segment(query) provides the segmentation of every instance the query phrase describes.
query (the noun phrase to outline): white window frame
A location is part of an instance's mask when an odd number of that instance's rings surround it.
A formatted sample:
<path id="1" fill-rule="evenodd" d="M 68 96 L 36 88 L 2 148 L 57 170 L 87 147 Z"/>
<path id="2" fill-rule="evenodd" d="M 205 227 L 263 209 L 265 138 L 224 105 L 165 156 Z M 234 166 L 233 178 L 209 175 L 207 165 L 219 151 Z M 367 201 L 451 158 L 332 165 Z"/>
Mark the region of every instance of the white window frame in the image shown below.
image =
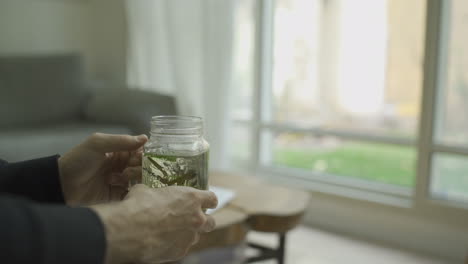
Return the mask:
<path id="1" fill-rule="evenodd" d="M 233 120 L 236 125 L 247 127 L 252 133 L 251 158 L 246 166 L 258 174 L 280 182 L 296 185 L 317 191 L 396 206 L 410 208 L 428 213 L 435 212 L 468 218 L 468 204 L 451 201 L 444 201 L 432 199 L 428 193 L 431 174 L 431 161 L 433 153 L 438 152 L 468 156 L 468 148 L 437 144 L 434 139 L 434 119 L 436 112 L 437 94 L 438 87 L 443 84 L 444 73 L 440 70 L 445 69 L 446 59 L 443 51 L 447 44 L 445 35 L 445 41 L 439 41 L 440 34 L 448 34 L 448 16 L 444 13 L 450 10 L 449 1 L 433 0 L 427 0 L 425 28 L 426 28 L 422 96 L 418 135 L 417 140 L 396 138 L 364 133 L 355 133 L 338 130 L 331 130 L 319 128 L 302 128 L 289 125 L 281 125 L 270 122 L 271 112 L 268 102 L 271 98 L 273 43 L 273 21 L 275 0 L 261 0 L 257 2 L 255 77 L 255 82 L 253 100 L 254 110 L 252 120 Z M 279 168 L 266 165 L 271 154 L 268 150 L 269 144 L 265 139 L 264 132 L 298 132 L 311 135 L 329 135 L 341 138 L 365 142 L 384 143 L 403 146 L 415 147 L 417 152 L 417 161 L 415 183 L 414 188 L 408 188 L 351 178 L 289 168 Z"/>

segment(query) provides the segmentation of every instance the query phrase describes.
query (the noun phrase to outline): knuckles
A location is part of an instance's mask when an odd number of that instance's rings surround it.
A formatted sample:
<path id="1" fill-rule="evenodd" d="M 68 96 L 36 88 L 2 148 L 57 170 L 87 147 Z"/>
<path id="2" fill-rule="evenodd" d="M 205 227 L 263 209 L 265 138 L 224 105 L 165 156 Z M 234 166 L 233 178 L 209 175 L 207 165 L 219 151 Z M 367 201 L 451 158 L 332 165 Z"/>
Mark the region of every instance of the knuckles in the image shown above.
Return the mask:
<path id="1" fill-rule="evenodd" d="M 212 192 L 210 192 L 210 204 L 214 205 L 212 206 L 213 208 L 217 207 L 218 203 L 218 199 L 216 195 Z"/>
<path id="2" fill-rule="evenodd" d="M 198 197 L 197 193 L 193 191 L 190 191 L 186 193 L 187 198 L 191 200 L 197 200 L 198 198 Z"/>
<path id="3" fill-rule="evenodd" d="M 207 220 L 205 215 L 199 212 L 197 212 L 192 218 L 192 227 L 196 228 L 194 229 L 199 229 L 204 226 Z"/>

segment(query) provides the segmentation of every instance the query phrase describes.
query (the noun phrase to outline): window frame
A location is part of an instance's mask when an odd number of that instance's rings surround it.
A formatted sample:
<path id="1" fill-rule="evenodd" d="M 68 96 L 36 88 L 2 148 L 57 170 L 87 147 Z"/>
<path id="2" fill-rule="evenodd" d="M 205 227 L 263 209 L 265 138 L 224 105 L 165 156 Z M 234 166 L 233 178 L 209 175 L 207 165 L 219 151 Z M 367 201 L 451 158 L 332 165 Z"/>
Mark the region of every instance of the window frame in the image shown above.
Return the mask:
<path id="1" fill-rule="evenodd" d="M 448 24 L 449 1 L 431 0 L 426 0 L 426 11 L 423 72 L 422 93 L 419 122 L 416 139 L 403 139 L 377 135 L 370 133 L 355 133 L 346 131 L 317 128 L 304 128 L 287 125 L 282 125 L 271 122 L 271 109 L 268 102 L 271 101 L 273 46 L 273 25 L 275 0 L 261 0 L 256 2 L 255 49 L 255 81 L 253 95 L 253 111 L 252 120 L 233 120 L 234 125 L 241 126 L 250 130 L 252 137 L 251 153 L 252 157 L 244 166 L 260 175 L 287 184 L 297 185 L 311 190 L 401 207 L 410 208 L 429 213 L 435 212 L 459 216 L 468 217 L 468 210 L 468 204 L 455 201 L 436 200 L 430 197 L 429 190 L 433 154 L 439 152 L 468 156 L 468 148 L 440 144 L 434 139 L 437 102 L 443 99 L 438 95 L 439 87 L 443 86 L 444 74 L 442 70 L 448 61 L 443 51 L 447 44 Z M 290 168 L 280 168 L 266 165 L 270 155 L 268 142 L 265 142 L 264 132 L 298 132 L 310 135 L 327 135 L 364 142 L 384 143 L 394 145 L 414 147 L 417 155 L 415 171 L 415 185 L 411 188 L 400 187 L 382 183 L 376 183 L 365 180 L 341 177 L 327 174 Z"/>

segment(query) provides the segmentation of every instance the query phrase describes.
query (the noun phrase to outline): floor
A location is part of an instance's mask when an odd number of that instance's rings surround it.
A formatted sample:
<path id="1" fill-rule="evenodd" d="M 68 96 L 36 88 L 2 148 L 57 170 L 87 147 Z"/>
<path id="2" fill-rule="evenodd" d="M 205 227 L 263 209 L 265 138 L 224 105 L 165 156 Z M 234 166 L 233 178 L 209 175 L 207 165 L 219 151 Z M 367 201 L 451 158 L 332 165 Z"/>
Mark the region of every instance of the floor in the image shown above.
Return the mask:
<path id="1" fill-rule="evenodd" d="M 286 264 L 337 264 L 350 263 L 365 264 L 369 263 L 390 264 L 446 264 L 450 262 L 398 249 L 390 248 L 363 241 L 358 240 L 319 230 L 305 227 L 299 227 L 288 234 Z M 249 241 L 259 242 L 265 245 L 275 246 L 276 237 L 268 234 L 250 232 L 249 237 Z M 264 261 L 255 263 L 262 264 L 276 264 L 276 261 Z M 248 255 L 256 253 L 249 249 Z"/>

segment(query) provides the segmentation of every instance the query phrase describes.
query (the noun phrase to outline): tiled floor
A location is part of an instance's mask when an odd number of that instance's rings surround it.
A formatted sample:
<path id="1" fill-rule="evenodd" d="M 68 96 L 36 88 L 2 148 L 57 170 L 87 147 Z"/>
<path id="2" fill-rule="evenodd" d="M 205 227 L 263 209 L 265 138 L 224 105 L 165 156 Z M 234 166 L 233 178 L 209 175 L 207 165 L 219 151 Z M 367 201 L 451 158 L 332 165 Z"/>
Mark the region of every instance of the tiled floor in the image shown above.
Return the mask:
<path id="1" fill-rule="evenodd" d="M 450 262 L 398 249 L 389 248 L 363 241 L 357 240 L 347 237 L 315 229 L 304 227 L 299 227 L 288 234 L 286 264 L 371 264 L 445 264 Z M 250 233 L 249 240 L 271 246 L 275 246 L 276 238 L 277 237 L 260 233 Z M 256 263 L 261 264 L 276 264 L 276 261 L 264 261 Z"/>

